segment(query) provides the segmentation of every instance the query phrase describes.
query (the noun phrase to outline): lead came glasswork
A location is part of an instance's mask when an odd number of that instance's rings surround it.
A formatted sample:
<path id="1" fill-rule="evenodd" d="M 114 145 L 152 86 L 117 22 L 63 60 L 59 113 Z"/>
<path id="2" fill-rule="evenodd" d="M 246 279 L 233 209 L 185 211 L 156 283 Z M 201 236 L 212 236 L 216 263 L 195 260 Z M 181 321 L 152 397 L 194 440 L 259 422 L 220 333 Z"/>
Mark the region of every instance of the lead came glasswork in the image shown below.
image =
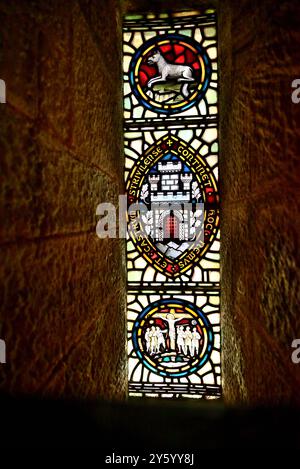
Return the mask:
<path id="1" fill-rule="evenodd" d="M 128 301 L 127 305 L 129 394 L 133 396 L 216 398 L 221 395 L 219 283 L 219 250 L 220 246 L 219 223 L 218 162 L 217 52 L 216 17 L 213 9 L 202 12 L 182 12 L 169 14 L 126 17 L 124 23 L 124 87 L 125 177 L 128 206 L 135 207 L 128 212 L 127 271 Z"/>
<path id="2" fill-rule="evenodd" d="M 186 37 L 178 34 L 170 34 L 166 35 L 157 35 L 146 42 L 136 51 L 130 63 L 129 70 L 129 79 L 132 91 L 140 103 L 152 111 L 169 115 L 187 110 L 203 98 L 208 88 L 212 73 L 211 64 L 208 55 L 200 45 Z"/>

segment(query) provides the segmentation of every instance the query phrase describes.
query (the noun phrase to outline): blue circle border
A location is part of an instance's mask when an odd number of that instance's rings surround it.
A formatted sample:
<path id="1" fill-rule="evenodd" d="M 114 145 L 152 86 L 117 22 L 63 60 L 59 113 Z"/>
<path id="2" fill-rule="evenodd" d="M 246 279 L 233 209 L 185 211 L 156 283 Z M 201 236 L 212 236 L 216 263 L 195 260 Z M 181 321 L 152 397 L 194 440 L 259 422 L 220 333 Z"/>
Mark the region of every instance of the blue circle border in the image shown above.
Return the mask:
<path id="1" fill-rule="evenodd" d="M 148 109 L 159 113 L 171 115 L 177 113 L 185 111 L 196 104 L 202 99 L 206 92 L 210 82 L 212 71 L 211 63 L 206 51 L 194 40 L 187 36 L 175 34 L 168 34 L 166 35 L 159 35 L 145 42 L 134 54 L 129 67 L 129 81 L 133 93 L 139 102 Z M 165 109 L 157 108 L 147 102 L 140 94 L 136 87 L 134 80 L 134 69 L 139 58 L 148 47 L 162 40 L 180 40 L 187 43 L 196 48 L 203 58 L 205 66 L 205 78 L 201 89 L 196 97 L 189 103 L 179 108 L 173 109 Z"/>
<path id="2" fill-rule="evenodd" d="M 213 333 L 211 324 L 208 319 L 204 314 L 198 307 L 191 303 L 186 301 L 187 300 L 168 298 L 170 299 L 162 299 L 150 304 L 140 313 L 138 317 L 135 321 L 133 326 L 132 335 L 132 339 L 134 348 L 138 358 L 144 365 L 154 373 L 164 377 L 181 377 L 192 374 L 200 369 L 208 360 L 212 351 L 213 347 Z M 182 306 L 187 306 L 199 315 L 201 318 L 207 330 L 207 334 L 208 340 L 207 347 L 204 355 L 198 365 L 191 368 L 185 372 L 171 373 L 160 371 L 154 367 L 144 358 L 143 353 L 139 347 L 137 335 L 141 320 L 155 307 L 161 305 L 170 303 L 171 302 L 176 303 Z"/>

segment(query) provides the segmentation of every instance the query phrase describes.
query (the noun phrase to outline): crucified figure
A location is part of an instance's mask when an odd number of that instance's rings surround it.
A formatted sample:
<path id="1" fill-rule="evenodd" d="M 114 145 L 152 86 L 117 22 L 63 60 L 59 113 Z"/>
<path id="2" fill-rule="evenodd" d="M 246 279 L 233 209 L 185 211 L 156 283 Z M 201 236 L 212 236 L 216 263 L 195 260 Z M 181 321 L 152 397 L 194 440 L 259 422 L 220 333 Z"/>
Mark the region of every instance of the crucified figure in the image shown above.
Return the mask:
<path id="1" fill-rule="evenodd" d="M 156 317 L 161 319 L 168 323 L 168 329 L 170 341 L 170 349 L 172 350 L 176 350 L 176 335 L 175 324 L 184 318 L 190 318 L 190 316 L 186 314 L 176 314 L 177 318 L 176 320 L 175 315 L 175 309 L 171 309 L 170 312 L 171 313 L 156 314 L 152 316 Z"/>

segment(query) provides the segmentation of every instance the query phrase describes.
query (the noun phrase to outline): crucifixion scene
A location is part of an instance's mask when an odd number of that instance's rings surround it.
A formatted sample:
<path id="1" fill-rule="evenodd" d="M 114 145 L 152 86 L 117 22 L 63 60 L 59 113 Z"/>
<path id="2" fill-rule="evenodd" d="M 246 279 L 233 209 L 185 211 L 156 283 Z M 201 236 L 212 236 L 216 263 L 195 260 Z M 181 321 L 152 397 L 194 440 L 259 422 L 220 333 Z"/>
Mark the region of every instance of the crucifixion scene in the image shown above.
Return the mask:
<path id="1" fill-rule="evenodd" d="M 144 351 L 153 359 L 167 368 L 177 367 L 186 363 L 198 356 L 202 349 L 203 341 L 203 332 L 197 320 L 189 313 L 183 310 L 179 312 L 176 308 L 164 308 L 149 317 L 143 329 L 143 337 Z"/>

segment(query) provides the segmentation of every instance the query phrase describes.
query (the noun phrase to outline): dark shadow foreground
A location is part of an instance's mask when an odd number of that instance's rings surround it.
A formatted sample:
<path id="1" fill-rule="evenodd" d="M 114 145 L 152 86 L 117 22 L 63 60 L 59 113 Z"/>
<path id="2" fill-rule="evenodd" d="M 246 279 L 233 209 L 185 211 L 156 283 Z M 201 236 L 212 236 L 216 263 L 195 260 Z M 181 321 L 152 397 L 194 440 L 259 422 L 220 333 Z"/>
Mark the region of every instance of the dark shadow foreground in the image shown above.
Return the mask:
<path id="1" fill-rule="evenodd" d="M 40 399 L 29 397 L 15 398 L 4 395 L 0 396 L 0 447 L 39 448 L 98 447 L 104 455 L 119 454 L 144 454 L 156 452 L 163 453 L 183 453 L 192 452 L 199 453 L 202 449 L 219 448 L 276 448 L 300 448 L 300 429 L 299 424 L 300 410 L 287 407 L 269 408 L 230 408 L 216 402 L 181 401 L 133 400 L 123 403 L 101 401 L 97 402 Z"/>

